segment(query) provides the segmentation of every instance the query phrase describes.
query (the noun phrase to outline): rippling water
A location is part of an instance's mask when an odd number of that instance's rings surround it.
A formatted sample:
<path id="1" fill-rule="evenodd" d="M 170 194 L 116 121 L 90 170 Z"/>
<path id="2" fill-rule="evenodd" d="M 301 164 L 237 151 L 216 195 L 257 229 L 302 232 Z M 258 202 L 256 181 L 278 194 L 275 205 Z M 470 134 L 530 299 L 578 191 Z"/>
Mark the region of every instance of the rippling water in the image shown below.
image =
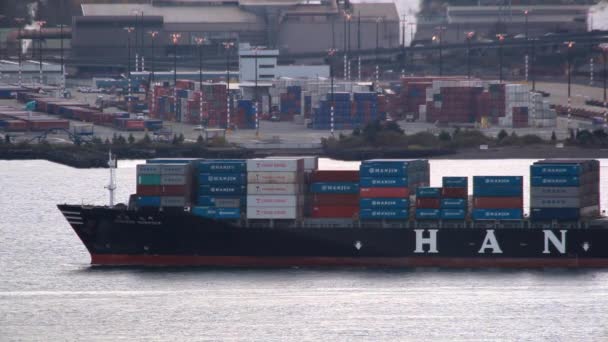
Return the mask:
<path id="1" fill-rule="evenodd" d="M 174 268 L 170 269 L 123 268 L 93 269 L 88 267 L 88 253 L 55 207 L 56 203 L 107 203 L 107 196 L 102 187 L 108 181 L 107 170 L 79 170 L 43 161 L 0 161 L 0 341 L 24 340 L 45 341 L 162 341 L 207 340 L 290 341 L 471 340 L 540 341 L 608 341 L 608 272 L 599 270 L 568 271 L 434 270 L 368 270 L 362 269 L 328 270 L 306 269 L 268 270 Z M 442 160 L 432 162 L 432 185 L 440 185 L 442 175 L 504 174 L 525 175 L 532 160 L 486 160 L 460 161 Z M 117 198 L 124 201 L 135 186 L 135 162 L 121 162 L 117 173 L 119 186 Z M 602 194 L 608 192 L 608 160 L 602 160 Z M 356 168 L 357 164 L 323 160 L 320 167 Z M 605 194 L 602 208 L 608 207 Z"/>

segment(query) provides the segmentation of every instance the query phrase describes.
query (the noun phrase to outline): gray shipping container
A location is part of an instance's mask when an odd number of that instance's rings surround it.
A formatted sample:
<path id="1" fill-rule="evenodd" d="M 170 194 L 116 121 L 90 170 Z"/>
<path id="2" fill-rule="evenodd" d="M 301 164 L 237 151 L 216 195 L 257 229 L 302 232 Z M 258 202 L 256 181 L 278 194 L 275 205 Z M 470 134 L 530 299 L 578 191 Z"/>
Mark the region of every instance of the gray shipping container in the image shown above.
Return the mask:
<path id="1" fill-rule="evenodd" d="M 162 174 L 160 180 L 160 184 L 163 185 L 185 185 L 187 181 L 187 177 L 184 175 L 182 175 Z"/>
<path id="2" fill-rule="evenodd" d="M 220 208 L 239 208 L 240 206 L 240 199 L 236 198 L 215 198 L 215 207 Z"/>
<path id="3" fill-rule="evenodd" d="M 531 199 L 539 198 L 552 197 L 579 197 L 581 193 L 579 187 L 531 187 Z"/>
<path id="4" fill-rule="evenodd" d="M 137 175 L 157 175 L 161 173 L 161 165 L 143 164 L 139 164 L 136 168 Z"/>
<path id="5" fill-rule="evenodd" d="M 530 207 L 535 208 L 579 208 L 581 205 L 581 201 L 579 197 L 532 197 L 531 200 Z"/>
<path id="6" fill-rule="evenodd" d="M 164 196 L 162 197 L 161 198 L 161 207 L 185 207 L 187 202 L 185 197 L 179 196 Z"/>
<path id="7" fill-rule="evenodd" d="M 188 175 L 188 174 L 190 170 L 190 164 L 165 164 L 161 165 L 161 174 L 166 175 Z"/>

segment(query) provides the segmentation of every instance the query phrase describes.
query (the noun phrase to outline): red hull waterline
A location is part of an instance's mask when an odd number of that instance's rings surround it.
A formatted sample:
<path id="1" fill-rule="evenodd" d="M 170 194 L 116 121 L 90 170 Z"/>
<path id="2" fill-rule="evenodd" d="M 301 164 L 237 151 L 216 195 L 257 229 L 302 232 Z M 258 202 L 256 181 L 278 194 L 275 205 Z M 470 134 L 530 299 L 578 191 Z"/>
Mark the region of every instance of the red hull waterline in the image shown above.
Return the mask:
<path id="1" fill-rule="evenodd" d="M 91 261 L 91 265 L 102 266 L 205 266 L 228 267 L 292 267 L 296 266 L 307 267 L 432 267 L 459 268 L 608 268 L 608 258 L 517 258 L 461 258 L 439 257 L 410 257 L 396 258 L 364 257 L 360 258 L 338 257 L 259 257 L 237 256 L 192 256 L 170 255 L 136 255 L 114 254 L 94 254 Z"/>

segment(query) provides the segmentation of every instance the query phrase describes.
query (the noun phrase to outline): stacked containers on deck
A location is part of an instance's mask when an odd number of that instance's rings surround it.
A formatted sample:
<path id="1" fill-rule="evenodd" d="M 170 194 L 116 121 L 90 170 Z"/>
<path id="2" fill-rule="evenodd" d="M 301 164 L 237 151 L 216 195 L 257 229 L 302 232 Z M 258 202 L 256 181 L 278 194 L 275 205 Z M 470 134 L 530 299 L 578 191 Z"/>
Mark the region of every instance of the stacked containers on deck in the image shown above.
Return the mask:
<path id="1" fill-rule="evenodd" d="M 246 160 L 231 160 L 204 160 L 198 163 L 198 195 L 195 208 L 193 208 L 193 213 L 200 216 L 218 219 L 239 219 L 241 216 L 241 209 L 245 207 L 247 182 L 246 165 Z"/>
<path id="2" fill-rule="evenodd" d="M 445 220 L 465 220 L 468 210 L 468 177 L 443 177 L 442 181 L 441 206 L 441 218 Z"/>
<path id="3" fill-rule="evenodd" d="M 248 182 L 247 211 L 247 219 L 282 219 L 293 220 L 302 218 L 302 204 L 301 189 L 304 183 L 304 160 L 297 158 L 289 159 L 273 158 L 267 159 L 251 159 L 247 160 L 247 178 Z"/>
<path id="4" fill-rule="evenodd" d="M 473 176 L 473 209 L 472 214 L 473 220 L 520 220 L 523 216 L 523 177 L 519 176 Z"/>
<path id="5" fill-rule="evenodd" d="M 137 203 L 138 207 L 144 207 L 183 208 L 190 205 L 192 194 L 191 187 L 192 173 L 192 168 L 190 163 L 156 163 L 152 163 L 137 165 Z"/>
<path id="6" fill-rule="evenodd" d="M 391 219 L 409 219 L 409 200 L 410 192 L 415 191 L 420 186 L 429 186 L 429 165 L 427 160 L 404 160 L 376 159 L 362 162 L 360 168 L 360 203 L 361 209 L 360 216 L 362 220 L 374 219 L 378 220 Z"/>
<path id="7" fill-rule="evenodd" d="M 416 190 L 416 219 L 427 219 L 436 220 L 441 219 L 441 188 L 435 187 L 418 187 Z"/>
<path id="8" fill-rule="evenodd" d="M 313 172 L 310 177 L 311 217 L 316 218 L 355 218 L 359 212 L 359 171 L 341 170 L 319 170 Z"/>
<path id="9" fill-rule="evenodd" d="M 597 216 L 599 212 L 599 161 L 595 160 L 542 160 L 534 163 L 531 167 L 531 180 L 530 197 L 531 219 L 537 221 L 548 220 L 569 220 L 574 221 L 586 216 Z"/>

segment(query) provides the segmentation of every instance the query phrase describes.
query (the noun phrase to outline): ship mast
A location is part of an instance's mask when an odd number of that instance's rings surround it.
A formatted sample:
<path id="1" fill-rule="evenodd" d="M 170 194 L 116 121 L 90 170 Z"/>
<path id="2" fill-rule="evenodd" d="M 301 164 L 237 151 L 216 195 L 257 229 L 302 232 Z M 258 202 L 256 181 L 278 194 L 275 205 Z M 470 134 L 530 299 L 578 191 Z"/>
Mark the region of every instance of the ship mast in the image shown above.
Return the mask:
<path id="1" fill-rule="evenodd" d="M 114 206 L 114 191 L 117 187 L 115 181 L 115 177 L 116 159 L 112 157 L 111 149 L 109 152 L 108 166 L 110 171 L 110 179 L 109 184 L 104 188 L 108 189 L 109 193 L 109 206 L 112 207 Z"/>

